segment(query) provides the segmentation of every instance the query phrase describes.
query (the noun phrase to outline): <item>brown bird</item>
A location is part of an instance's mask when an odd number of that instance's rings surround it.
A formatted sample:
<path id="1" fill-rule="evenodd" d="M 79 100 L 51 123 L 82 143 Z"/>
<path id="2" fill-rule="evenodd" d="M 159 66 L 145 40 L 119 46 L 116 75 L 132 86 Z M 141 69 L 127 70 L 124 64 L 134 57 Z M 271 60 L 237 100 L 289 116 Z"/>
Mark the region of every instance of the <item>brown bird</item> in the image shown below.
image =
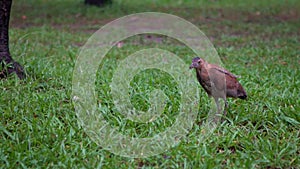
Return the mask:
<path id="1" fill-rule="evenodd" d="M 197 57 L 192 60 L 192 64 L 190 65 L 190 69 L 196 68 L 196 75 L 199 82 L 204 89 L 208 95 L 209 97 L 213 97 L 215 101 L 217 106 L 218 112 L 220 111 L 219 100 L 220 98 L 224 100 L 225 104 L 224 111 L 224 115 L 226 115 L 226 109 L 228 105 L 226 99 L 226 97 L 238 98 L 242 99 L 246 99 L 247 95 L 241 84 L 238 81 L 236 76 L 230 72 L 216 65 L 212 64 L 210 64 L 203 59 L 198 57 Z"/>

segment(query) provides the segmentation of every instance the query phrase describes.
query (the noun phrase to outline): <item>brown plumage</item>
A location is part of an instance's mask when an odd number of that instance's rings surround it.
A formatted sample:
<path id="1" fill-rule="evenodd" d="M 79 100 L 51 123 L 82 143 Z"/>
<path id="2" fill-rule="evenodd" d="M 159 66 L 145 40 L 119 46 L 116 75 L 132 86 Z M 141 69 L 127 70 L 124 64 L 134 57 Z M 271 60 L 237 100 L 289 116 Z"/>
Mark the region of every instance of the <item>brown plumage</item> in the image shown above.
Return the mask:
<path id="1" fill-rule="evenodd" d="M 198 81 L 207 93 L 209 97 L 213 97 L 216 103 L 219 112 L 220 109 L 219 104 L 219 98 L 223 99 L 225 103 L 224 114 L 225 116 L 226 112 L 227 104 L 226 97 L 245 99 L 247 98 L 247 95 L 241 84 L 238 81 L 236 76 L 228 71 L 216 65 L 207 63 L 204 59 L 197 57 L 192 60 L 192 65 L 191 63 L 190 69 L 195 68 Z"/>

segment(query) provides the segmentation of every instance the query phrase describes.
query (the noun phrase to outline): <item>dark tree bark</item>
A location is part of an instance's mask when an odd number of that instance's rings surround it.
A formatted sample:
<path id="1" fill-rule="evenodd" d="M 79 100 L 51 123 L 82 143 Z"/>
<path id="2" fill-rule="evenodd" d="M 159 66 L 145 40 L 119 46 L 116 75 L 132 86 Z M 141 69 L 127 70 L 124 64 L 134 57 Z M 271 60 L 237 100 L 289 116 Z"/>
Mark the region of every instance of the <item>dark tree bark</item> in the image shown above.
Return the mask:
<path id="1" fill-rule="evenodd" d="M 98 6 L 99 7 L 107 4 L 111 4 L 113 2 L 110 0 L 85 0 L 85 4 Z"/>
<path id="2" fill-rule="evenodd" d="M 21 79 L 25 78 L 25 74 L 23 68 L 18 62 L 14 61 L 10 54 L 9 47 L 9 33 L 8 35 L 9 27 L 10 12 L 11 8 L 12 0 L 0 0 L 0 79 L 3 78 L 12 73 L 16 73 L 19 78 Z M 101 6 L 112 3 L 112 0 L 85 0 L 85 4 L 92 5 Z"/>
<path id="3" fill-rule="evenodd" d="M 10 10 L 11 8 L 12 0 L 0 0 L 0 66 L 1 64 L 0 71 L 0 78 L 5 78 L 8 74 L 15 73 L 16 73 L 19 78 L 21 79 L 25 78 L 25 74 L 23 68 L 19 63 L 14 61 L 11 56 L 10 54 L 9 47 L 9 36 L 8 32 L 9 28 Z"/>

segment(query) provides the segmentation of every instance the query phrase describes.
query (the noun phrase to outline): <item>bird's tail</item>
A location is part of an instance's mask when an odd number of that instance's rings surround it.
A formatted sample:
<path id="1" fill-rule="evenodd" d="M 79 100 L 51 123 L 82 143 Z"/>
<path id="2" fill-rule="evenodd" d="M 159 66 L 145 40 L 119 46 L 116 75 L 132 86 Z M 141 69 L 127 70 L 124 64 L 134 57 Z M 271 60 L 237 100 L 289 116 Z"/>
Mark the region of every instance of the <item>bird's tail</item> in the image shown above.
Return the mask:
<path id="1" fill-rule="evenodd" d="M 243 99 L 247 99 L 247 93 L 246 92 L 240 84 L 239 84 L 237 92 L 238 98 Z"/>

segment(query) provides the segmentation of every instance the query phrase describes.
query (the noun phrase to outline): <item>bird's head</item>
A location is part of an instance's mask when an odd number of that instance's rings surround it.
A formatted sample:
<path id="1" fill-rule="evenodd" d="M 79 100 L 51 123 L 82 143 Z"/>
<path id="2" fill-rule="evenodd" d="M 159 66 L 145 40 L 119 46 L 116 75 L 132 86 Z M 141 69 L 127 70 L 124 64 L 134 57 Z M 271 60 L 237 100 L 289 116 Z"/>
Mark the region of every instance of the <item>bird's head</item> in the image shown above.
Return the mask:
<path id="1" fill-rule="evenodd" d="M 196 68 L 194 69 L 200 68 L 201 64 L 205 61 L 204 60 L 198 57 L 194 57 L 196 58 L 193 58 L 192 63 L 189 68 L 191 69 Z"/>

